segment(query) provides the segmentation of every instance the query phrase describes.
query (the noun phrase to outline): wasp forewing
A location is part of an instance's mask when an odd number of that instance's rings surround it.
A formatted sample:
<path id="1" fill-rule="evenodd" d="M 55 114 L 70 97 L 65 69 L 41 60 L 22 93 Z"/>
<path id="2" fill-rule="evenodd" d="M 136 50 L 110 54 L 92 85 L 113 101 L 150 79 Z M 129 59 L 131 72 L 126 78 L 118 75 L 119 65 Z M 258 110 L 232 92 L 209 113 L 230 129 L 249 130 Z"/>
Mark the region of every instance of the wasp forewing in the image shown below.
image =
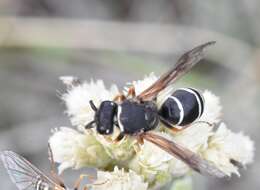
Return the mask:
<path id="1" fill-rule="evenodd" d="M 154 83 L 153 84 L 138 95 L 137 98 L 138 99 L 145 101 L 147 101 L 155 99 L 160 92 L 180 78 L 189 71 L 204 57 L 203 52 L 204 49 L 211 45 L 215 44 L 215 41 L 211 41 L 204 44 L 198 46 L 187 52 L 180 57 L 176 64 L 171 70 L 164 74 Z"/>
<path id="2" fill-rule="evenodd" d="M 201 157 L 190 150 L 176 143 L 153 133 L 149 132 L 141 134 L 141 137 L 150 142 L 151 142 L 156 145 L 170 154 L 186 163 L 186 164 L 194 170 L 204 175 L 215 176 L 213 177 L 223 178 L 227 178 L 228 176 L 223 172 L 211 163 L 208 161 L 202 158 Z"/>

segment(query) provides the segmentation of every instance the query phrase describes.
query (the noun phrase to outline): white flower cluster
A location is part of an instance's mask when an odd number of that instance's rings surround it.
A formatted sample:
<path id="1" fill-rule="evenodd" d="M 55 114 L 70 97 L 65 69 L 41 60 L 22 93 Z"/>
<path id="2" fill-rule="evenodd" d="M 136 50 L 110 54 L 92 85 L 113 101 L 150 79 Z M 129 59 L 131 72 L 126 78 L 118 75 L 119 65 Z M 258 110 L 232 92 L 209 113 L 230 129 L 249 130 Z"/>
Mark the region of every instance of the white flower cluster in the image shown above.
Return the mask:
<path id="1" fill-rule="evenodd" d="M 110 190 L 108 189 L 115 190 L 137 190 L 135 189 L 142 190 L 147 190 L 148 188 L 148 183 L 144 182 L 141 176 L 132 171 L 125 172 L 124 169 L 119 170 L 117 166 L 116 168 L 115 166 L 114 171 L 110 172 L 100 171 L 97 172 L 97 180 L 91 185 L 93 190 Z"/>
<path id="2" fill-rule="evenodd" d="M 93 129 L 84 129 L 85 125 L 93 120 L 94 112 L 90 107 L 89 102 L 91 100 L 98 106 L 103 100 L 112 100 L 119 92 L 116 86 L 106 89 L 102 81 L 94 81 L 71 84 L 67 92 L 61 96 L 67 107 L 67 113 L 70 117 L 73 126 L 78 128 L 74 129 L 64 127 L 55 130 L 49 141 L 53 152 L 55 162 L 60 163 L 59 171 L 61 172 L 67 168 L 94 167 L 98 169 L 97 182 L 91 186 L 96 190 L 123 189 L 127 190 L 136 189 L 152 189 L 163 186 L 177 177 L 186 175 L 190 172 L 190 168 L 185 164 L 150 142 L 145 141 L 143 145 L 139 145 L 134 137 L 126 137 L 118 143 L 112 142 L 116 135 L 117 131 L 113 135 L 107 136 L 100 135 Z M 240 133 L 234 133 L 228 129 L 224 123 L 217 125 L 220 121 L 221 109 L 218 97 L 206 90 L 203 94 L 205 101 L 204 113 L 199 120 L 194 122 L 191 126 L 180 132 L 174 133 L 162 126 L 158 127 L 154 132 L 183 146 L 202 156 L 205 159 L 211 162 L 227 175 L 231 177 L 232 173 L 239 175 L 238 168 L 241 164 L 243 166 L 252 162 L 254 154 L 254 146 L 250 138 Z M 158 78 L 151 74 L 143 80 L 130 83 L 135 86 L 137 94 L 141 92 L 155 81 Z M 100 185 L 94 185 L 103 180 L 108 180 L 108 182 Z M 159 96 L 158 102 L 162 101 L 165 97 Z M 63 78 L 64 82 L 69 86 L 67 78 Z M 217 124 L 214 126 L 209 126 L 206 122 Z M 122 171 L 116 167 L 123 168 Z"/>

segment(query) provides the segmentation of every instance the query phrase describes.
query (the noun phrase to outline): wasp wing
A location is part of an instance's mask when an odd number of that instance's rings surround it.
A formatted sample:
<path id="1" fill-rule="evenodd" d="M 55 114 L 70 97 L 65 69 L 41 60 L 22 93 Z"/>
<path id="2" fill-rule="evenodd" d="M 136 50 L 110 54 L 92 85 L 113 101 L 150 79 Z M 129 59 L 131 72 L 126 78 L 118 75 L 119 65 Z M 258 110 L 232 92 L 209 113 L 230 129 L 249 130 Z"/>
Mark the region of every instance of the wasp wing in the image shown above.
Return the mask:
<path id="1" fill-rule="evenodd" d="M 198 155 L 188 149 L 181 146 L 172 141 L 166 139 L 160 136 L 150 132 L 146 132 L 141 135 L 141 137 L 150 142 L 156 145 L 175 157 L 181 160 L 194 170 L 204 175 L 214 176 L 219 178 L 228 177 L 225 173 L 220 170 L 215 166 L 211 163 L 202 158 Z"/>
<path id="2" fill-rule="evenodd" d="M 174 82 L 184 75 L 186 73 L 204 57 L 203 52 L 204 49 L 209 46 L 216 43 L 214 42 L 216 41 L 211 41 L 204 44 L 198 46 L 182 55 L 177 62 L 174 68 L 169 71 L 161 76 L 158 80 L 145 90 L 138 95 L 137 98 L 141 100 L 146 101 L 153 100 L 161 91 Z"/>
<path id="3" fill-rule="evenodd" d="M 1 160 L 2 160 L 7 171 L 12 181 L 17 187 L 20 190 L 35 190 L 38 182 L 40 181 L 45 183 L 49 185 L 49 187 L 59 186 L 58 185 L 50 179 L 38 169 L 23 157 L 11 151 L 5 151 L 1 152 Z"/>

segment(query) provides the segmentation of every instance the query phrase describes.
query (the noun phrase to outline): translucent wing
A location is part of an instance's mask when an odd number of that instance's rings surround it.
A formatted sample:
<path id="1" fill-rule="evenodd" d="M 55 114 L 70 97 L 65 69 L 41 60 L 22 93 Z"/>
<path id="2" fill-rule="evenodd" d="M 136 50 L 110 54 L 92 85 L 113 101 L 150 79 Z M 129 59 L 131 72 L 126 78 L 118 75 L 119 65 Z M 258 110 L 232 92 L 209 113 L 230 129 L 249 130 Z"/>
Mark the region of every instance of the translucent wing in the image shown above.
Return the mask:
<path id="1" fill-rule="evenodd" d="M 20 190 L 36 190 L 37 183 L 41 182 L 44 183 L 50 187 L 58 186 L 50 179 L 23 157 L 11 151 L 5 151 L 1 152 L 1 158 L 8 173 L 12 181 L 17 187 Z"/>
<path id="2" fill-rule="evenodd" d="M 186 163 L 186 164 L 194 170 L 204 175 L 208 175 L 220 178 L 227 177 L 229 177 L 227 175 L 217 168 L 212 164 L 191 151 L 190 150 L 179 145 L 160 136 L 153 133 L 148 132 L 142 134 L 141 137 L 148 141 L 149 141 L 158 146 L 170 154 Z"/>
<path id="3" fill-rule="evenodd" d="M 177 62 L 174 68 L 169 71 L 163 75 L 154 83 L 148 88 L 138 95 L 137 98 L 140 100 L 146 101 L 153 100 L 161 91 L 174 82 L 184 75 L 186 73 L 204 57 L 203 52 L 204 49 L 209 46 L 216 43 L 213 41 L 203 44 L 198 46 L 182 55 Z"/>

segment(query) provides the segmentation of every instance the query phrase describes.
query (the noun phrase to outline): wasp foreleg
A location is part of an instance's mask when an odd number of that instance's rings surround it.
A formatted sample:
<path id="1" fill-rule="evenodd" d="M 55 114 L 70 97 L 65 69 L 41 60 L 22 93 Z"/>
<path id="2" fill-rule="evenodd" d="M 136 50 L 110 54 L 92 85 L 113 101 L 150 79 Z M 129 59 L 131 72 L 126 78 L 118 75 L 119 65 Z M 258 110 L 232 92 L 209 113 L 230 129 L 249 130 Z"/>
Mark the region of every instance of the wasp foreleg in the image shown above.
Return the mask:
<path id="1" fill-rule="evenodd" d="M 115 138 L 116 139 L 112 141 L 115 143 L 116 143 L 120 141 L 124 138 L 125 135 L 123 131 L 120 131 L 119 135 Z M 116 121 L 115 120 L 114 125 L 119 128 L 120 128 L 119 125 L 120 124 Z"/>

